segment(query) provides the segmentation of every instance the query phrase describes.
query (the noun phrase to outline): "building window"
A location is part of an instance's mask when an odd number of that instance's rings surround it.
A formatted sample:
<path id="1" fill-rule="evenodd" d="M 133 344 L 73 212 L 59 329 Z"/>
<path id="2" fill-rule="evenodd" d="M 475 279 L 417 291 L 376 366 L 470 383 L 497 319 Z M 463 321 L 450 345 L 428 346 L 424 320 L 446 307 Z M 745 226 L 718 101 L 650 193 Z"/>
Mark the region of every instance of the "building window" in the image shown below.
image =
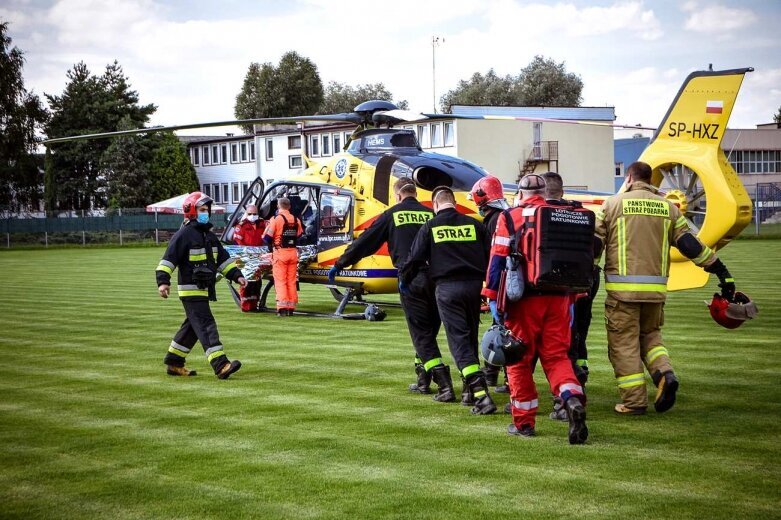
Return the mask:
<path id="1" fill-rule="evenodd" d="M 195 166 L 199 165 L 200 161 L 200 152 L 199 148 L 194 148 L 191 150 L 192 154 L 192 161 Z"/>
<path id="2" fill-rule="evenodd" d="M 322 135 L 322 155 L 326 156 L 331 155 L 330 146 L 330 136 L 329 134 L 326 134 Z"/>
<path id="3" fill-rule="evenodd" d="M 289 156 L 289 168 L 292 169 L 296 169 L 301 168 L 303 163 L 302 161 L 302 157 L 299 155 L 293 155 Z"/>
<path id="4" fill-rule="evenodd" d="M 300 149 L 301 147 L 301 137 L 300 135 L 296 135 L 294 136 L 288 136 L 288 149 Z"/>
<path id="5" fill-rule="evenodd" d="M 230 199 L 229 198 L 229 185 L 227 184 L 223 184 L 221 185 L 222 189 L 222 195 L 223 195 L 222 199 L 224 203 L 229 203 Z"/>
<path id="6" fill-rule="evenodd" d="M 430 147 L 429 144 L 429 133 L 427 130 L 427 125 L 417 125 L 417 135 L 419 143 L 421 147 L 426 148 Z"/>
<path id="7" fill-rule="evenodd" d="M 266 139 L 265 143 L 266 145 L 265 147 L 266 151 L 266 160 L 269 161 L 273 160 L 274 156 L 273 151 L 273 140 L 271 139 Z"/>
<path id="8" fill-rule="evenodd" d="M 240 198 L 239 191 L 240 185 L 238 182 L 234 182 L 233 184 L 232 182 L 232 202 L 235 204 L 239 203 Z"/>
<path id="9" fill-rule="evenodd" d="M 205 195 L 211 197 L 211 185 L 209 184 L 203 184 L 201 190 Z"/>
<path id="10" fill-rule="evenodd" d="M 254 141 L 250 141 L 249 145 L 250 147 L 250 161 L 255 161 L 255 156 L 256 158 L 255 151 L 255 143 Z"/>
<path id="11" fill-rule="evenodd" d="M 221 203 L 222 201 L 220 188 L 219 184 L 212 184 L 212 199 L 213 197 L 215 203 Z"/>
<path id="12" fill-rule="evenodd" d="M 249 182 L 243 182 L 241 183 L 242 189 L 242 197 L 244 197 L 247 193 L 249 189 Z"/>
<path id="13" fill-rule="evenodd" d="M 615 177 L 623 177 L 624 175 L 624 163 L 622 162 L 618 162 L 616 163 L 615 164 Z"/>
<path id="14" fill-rule="evenodd" d="M 219 164 L 219 149 L 218 145 L 212 145 L 211 150 L 212 154 L 211 155 L 211 163 L 214 165 Z"/>
<path id="15" fill-rule="evenodd" d="M 740 151 L 733 151 L 729 158 L 730 162 L 737 173 L 741 174 L 756 173 L 767 173 L 771 174 L 776 173 L 781 173 L 781 150 L 773 150 L 753 151 L 744 150 Z"/>
<path id="16" fill-rule="evenodd" d="M 246 162 L 247 160 L 247 143 L 243 141 L 240 145 L 240 152 L 241 162 Z"/>
<path id="17" fill-rule="evenodd" d="M 335 154 L 340 152 L 341 150 L 341 137 L 339 133 L 335 133 L 337 134 L 333 134 L 333 144 L 334 152 Z"/>
<path id="18" fill-rule="evenodd" d="M 310 151 L 312 156 L 319 156 L 320 154 L 319 143 L 319 137 L 317 136 L 311 136 L 310 145 Z"/>
<path id="19" fill-rule="evenodd" d="M 206 146 L 202 148 L 202 156 L 203 162 L 202 160 L 203 165 L 208 165 L 210 164 L 209 157 L 209 148 L 210 147 Z"/>
<path id="20" fill-rule="evenodd" d="M 228 160 L 227 153 L 227 145 L 223 143 L 220 147 L 220 163 L 222 164 L 226 164 Z"/>
<path id="21" fill-rule="evenodd" d="M 441 125 L 437 123 L 437 124 L 430 124 L 431 134 L 431 147 L 442 147 L 442 129 Z"/>
<path id="22" fill-rule="evenodd" d="M 230 159 L 232 163 L 234 163 L 238 162 L 238 144 L 236 143 L 231 143 L 230 148 L 231 146 L 231 154 Z"/>
<path id="23" fill-rule="evenodd" d="M 444 122 L 444 146 L 454 146 L 454 141 L 453 122 Z"/>

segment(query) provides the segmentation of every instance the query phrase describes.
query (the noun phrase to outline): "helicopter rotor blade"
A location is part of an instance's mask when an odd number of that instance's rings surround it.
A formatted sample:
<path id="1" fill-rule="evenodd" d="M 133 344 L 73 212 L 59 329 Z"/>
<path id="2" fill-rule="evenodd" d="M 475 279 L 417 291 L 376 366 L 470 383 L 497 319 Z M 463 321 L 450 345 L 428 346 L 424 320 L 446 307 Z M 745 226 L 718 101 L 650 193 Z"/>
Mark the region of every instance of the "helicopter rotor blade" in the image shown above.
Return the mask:
<path id="1" fill-rule="evenodd" d="M 359 124 L 364 120 L 356 113 L 341 113 L 339 114 L 284 117 L 264 118 L 235 120 L 167 126 L 158 126 L 110 132 L 80 135 L 45 140 L 41 143 L 47 146 L 54 144 L 75 141 L 142 134 L 147 133 L 192 129 L 261 124 L 278 124 L 317 121 L 347 122 Z"/>
<path id="2" fill-rule="evenodd" d="M 634 125 L 627 125 L 612 123 L 592 121 L 569 120 L 550 118 L 512 116 L 492 115 L 471 115 L 449 114 L 436 114 L 422 113 L 406 110 L 397 109 L 383 112 L 383 115 L 401 120 L 407 122 L 427 120 L 459 119 L 472 120 L 510 120 L 540 122 L 549 122 L 584 125 L 613 127 L 616 128 L 626 128 L 642 130 L 656 130 L 656 127 L 646 127 Z"/>

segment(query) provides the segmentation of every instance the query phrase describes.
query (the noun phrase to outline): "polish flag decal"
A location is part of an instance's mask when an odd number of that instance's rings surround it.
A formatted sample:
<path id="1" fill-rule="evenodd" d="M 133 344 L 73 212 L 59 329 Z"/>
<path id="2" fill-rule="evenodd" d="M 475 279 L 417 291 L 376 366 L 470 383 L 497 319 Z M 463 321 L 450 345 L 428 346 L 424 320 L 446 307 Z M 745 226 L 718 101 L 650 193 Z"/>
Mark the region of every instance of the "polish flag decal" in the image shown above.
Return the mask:
<path id="1" fill-rule="evenodd" d="M 706 113 L 717 114 L 721 114 L 723 110 L 723 101 L 720 100 L 716 101 L 708 100 L 706 103 Z"/>

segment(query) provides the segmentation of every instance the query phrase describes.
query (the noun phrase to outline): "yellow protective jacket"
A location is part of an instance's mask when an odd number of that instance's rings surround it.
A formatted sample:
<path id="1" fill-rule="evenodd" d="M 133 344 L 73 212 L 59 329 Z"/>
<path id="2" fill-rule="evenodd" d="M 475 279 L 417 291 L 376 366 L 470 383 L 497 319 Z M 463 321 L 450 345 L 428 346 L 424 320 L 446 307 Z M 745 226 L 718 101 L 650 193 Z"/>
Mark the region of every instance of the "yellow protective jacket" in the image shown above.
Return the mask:
<path id="1" fill-rule="evenodd" d="M 606 255 L 605 264 L 605 287 L 609 295 L 619 300 L 629 302 L 663 302 L 666 298 L 666 287 L 669 274 L 670 249 L 686 233 L 690 232 L 689 224 L 677 206 L 660 195 L 655 187 L 646 183 L 634 181 L 626 191 L 608 198 L 596 215 L 595 235 L 601 242 Z M 700 243 L 703 248 L 700 254 L 691 260 L 698 266 L 711 265 L 717 258 L 711 249 Z"/>

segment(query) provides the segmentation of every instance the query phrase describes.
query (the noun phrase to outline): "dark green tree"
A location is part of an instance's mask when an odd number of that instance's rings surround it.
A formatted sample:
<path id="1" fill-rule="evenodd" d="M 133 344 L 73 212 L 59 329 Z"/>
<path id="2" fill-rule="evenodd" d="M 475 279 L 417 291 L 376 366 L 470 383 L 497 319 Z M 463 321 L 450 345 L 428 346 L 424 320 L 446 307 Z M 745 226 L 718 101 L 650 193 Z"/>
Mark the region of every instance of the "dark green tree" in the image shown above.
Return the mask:
<path id="1" fill-rule="evenodd" d="M 0 22 L 0 205 L 14 211 L 30 208 L 37 205 L 41 197 L 41 187 L 43 180 L 41 173 L 41 159 L 36 156 L 35 151 L 38 141 L 36 131 L 41 130 L 48 117 L 48 113 L 37 95 L 25 89 L 22 70 L 24 63 L 23 51 L 12 45 L 12 38 L 7 34 L 8 22 Z"/>
<path id="2" fill-rule="evenodd" d="M 199 182 L 195 170 L 189 158 L 186 145 L 179 140 L 172 132 L 166 132 L 154 136 L 156 142 L 153 151 L 149 169 L 151 185 L 150 200 L 145 204 L 169 198 L 185 193 L 199 190 Z"/>
<path id="3" fill-rule="evenodd" d="M 528 106 L 579 106 L 582 100 L 583 83 L 579 75 L 567 72 L 564 62 L 557 63 L 552 59 L 537 55 L 521 72 L 514 82 L 513 97 L 520 101 L 519 105 Z"/>
<path id="4" fill-rule="evenodd" d="M 128 135 L 114 138 L 110 140 L 110 144 L 102 156 L 102 176 L 106 182 L 106 195 L 108 208 L 131 208 L 140 207 L 150 203 L 151 185 L 149 166 L 152 154 L 152 143 L 150 138 L 142 135 Z M 120 123 L 118 130 L 134 128 L 130 116 L 125 116 Z"/>
<path id="5" fill-rule="evenodd" d="M 777 113 L 775 114 L 774 118 L 774 122 L 778 124 L 781 124 L 781 106 L 780 106 Z"/>
<path id="6" fill-rule="evenodd" d="M 143 127 L 156 108 L 153 104 L 139 105 L 138 93 L 132 90 L 119 64 L 115 62 L 108 65 L 100 77 L 92 75 L 84 63 L 80 62 L 66 73 L 69 81 L 61 96 L 46 95 L 53 114 L 46 127 L 46 132 L 49 138 L 113 131 L 119 129 L 120 121 L 126 119 L 131 128 Z M 56 196 L 47 194 L 48 209 L 89 209 L 106 205 L 106 179 L 102 169 L 103 155 L 111 144 L 110 138 L 62 143 L 52 146 L 52 154 L 48 163 L 47 186 L 57 186 Z"/>
<path id="7" fill-rule="evenodd" d="M 498 76 L 492 68 L 485 76 L 476 72 L 469 81 L 460 81 L 457 87 L 443 95 L 440 101 L 443 113 L 450 113 L 452 105 L 528 106 L 579 106 L 582 100 L 583 82 L 577 74 L 567 72 L 564 63 L 557 63 L 552 59 L 537 55 L 517 76 Z"/>
<path id="8" fill-rule="evenodd" d="M 241 90 L 236 99 L 234 114 L 239 119 L 308 115 L 316 113 L 323 100 L 323 87 L 316 65 L 310 60 L 292 50 L 283 55 L 276 67 L 269 63 L 260 64 L 252 63 L 249 68 Z M 249 125 L 243 127 L 244 132 L 251 133 L 253 128 Z"/>
<path id="9" fill-rule="evenodd" d="M 273 108 L 275 92 L 274 76 L 275 72 L 273 65 L 269 63 L 260 64 L 252 62 L 250 65 L 244 80 L 242 88 L 236 99 L 234 114 L 237 119 L 249 119 L 267 117 Z M 243 131 L 249 134 L 253 132 L 253 125 L 242 126 Z"/>
<path id="10" fill-rule="evenodd" d="M 393 96 L 382 83 L 357 85 L 356 87 L 332 81 L 326 86 L 324 99 L 319 111 L 320 113 L 325 114 L 352 112 L 357 105 L 368 100 L 380 100 L 393 101 Z M 401 109 L 408 109 L 408 104 L 405 99 L 394 103 Z"/>
<path id="11" fill-rule="evenodd" d="M 500 77 L 491 69 L 484 75 L 478 72 L 474 73 L 469 81 L 461 80 L 456 88 L 443 95 L 440 101 L 441 108 L 444 113 L 451 113 L 451 105 L 477 105 L 508 106 L 519 105 L 518 100 L 513 95 L 513 79 L 509 76 Z"/>

